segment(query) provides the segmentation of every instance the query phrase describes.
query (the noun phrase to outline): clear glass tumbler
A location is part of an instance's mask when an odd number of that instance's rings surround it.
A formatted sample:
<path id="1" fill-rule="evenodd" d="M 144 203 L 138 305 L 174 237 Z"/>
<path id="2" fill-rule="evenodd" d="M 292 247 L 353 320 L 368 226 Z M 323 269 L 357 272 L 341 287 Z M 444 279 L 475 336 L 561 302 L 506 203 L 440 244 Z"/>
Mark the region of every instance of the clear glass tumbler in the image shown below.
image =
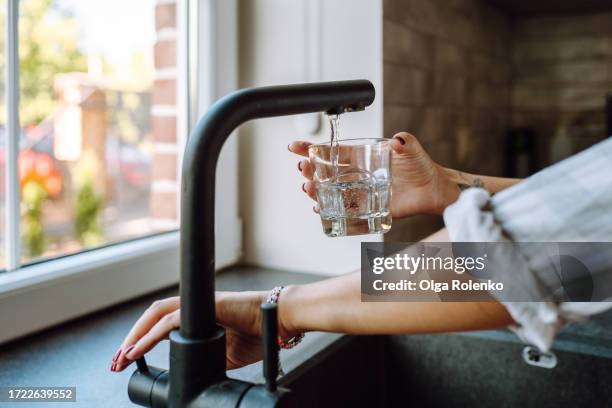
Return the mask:
<path id="1" fill-rule="evenodd" d="M 380 233 L 384 233 L 391 229 L 392 218 L 390 212 L 391 188 L 391 150 L 387 139 L 353 139 L 341 140 L 333 147 L 330 143 L 310 145 L 309 150 L 309 159 L 314 168 L 314 177 L 321 220 L 325 234 L 331 237 Z"/>

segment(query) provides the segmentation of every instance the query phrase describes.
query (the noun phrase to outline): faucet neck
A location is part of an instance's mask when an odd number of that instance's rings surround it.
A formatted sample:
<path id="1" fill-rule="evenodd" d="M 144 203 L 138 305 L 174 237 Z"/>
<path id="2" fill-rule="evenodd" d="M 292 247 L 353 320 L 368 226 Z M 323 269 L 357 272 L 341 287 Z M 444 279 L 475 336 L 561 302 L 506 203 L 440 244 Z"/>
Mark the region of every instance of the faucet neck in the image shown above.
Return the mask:
<path id="1" fill-rule="evenodd" d="M 218 157 L 224 142 L 232 132 L 244 122 L 258 118 L 317 112 L 335 113 L 349 111 L 362 110 L 373 102 L 376 93 L 373 86 L 368 80 L 353 80 L 349 81 L 328 82 L 265 87 L 239 90 L 222 98 L 214 104 L 205 116 L 201 118 L 191 133 L 184 155 L 182 173 L 180 249 L 181 334 L 186 338 L 201 339 L 215 335 L 217 328 L 215 321 L 215 298 L 214 294 L 215 256 L 214 218 L 215 212 L 215 176 Z"/>

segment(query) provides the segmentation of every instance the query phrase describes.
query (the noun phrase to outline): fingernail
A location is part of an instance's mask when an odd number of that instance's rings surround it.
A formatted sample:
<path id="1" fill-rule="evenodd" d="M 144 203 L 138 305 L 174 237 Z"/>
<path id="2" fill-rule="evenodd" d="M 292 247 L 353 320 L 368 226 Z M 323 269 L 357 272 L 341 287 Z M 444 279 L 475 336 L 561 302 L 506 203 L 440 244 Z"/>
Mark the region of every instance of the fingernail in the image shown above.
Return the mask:
<path id="1" fill-rule="evenodd" d="M 134 360 L 132 359 L 127 355 L 134 349 L 135 345 L 136 344 L 132 345 L 126 349 L 124 354 L 125 358 L 127 358 L 129 360 Z"/>
<path id="2" fill-rule="evenodd" d="M 287 150 L 291 152 L 291 147 L 290 149 L 291 144 L 288 144 L 287 146 Z"/>
<path id="3" fill-rule="evenodd" d="M 110 371 L 114 372 L 116 368 L 116 363 L 114 362 L 111 364 Z"/>
<path id="4" fill-rule="evenodd" d="M 396 136 L 393 138 L 399 141 L 401 145 L 404 145 L 406 143 L 404 139 L 398 136 Z"/>
<path id="5" fill-rule="evenodd" d="M 119 348 L 114 356 L 112 360 L 113 363 L 117 361 L 121 353 L 122 349 L 120 348 Z"/>
<path id="6" fill-rule="evenodd" d="M 318 210 L 317 206 L 313 206 L 313 213 L 314 211 L 317 215 L 319 211 Z"/>
<path id="7" fill-rule="evenodd" d="M 306 188 L 305 187 L 306 183 L 303 183 L 302 186 L 303 193 L 304 191 L 306 194 Z"/>
<path id="8" fill-rule="evenodd" d="M 124 365 L 118 366 L 116 367 L 116 371 L 122 371 L 132 364 L 134 361 L 135 360 L 130 360 L 128 359 L 127 363 L 123 364 Z"/>
<path id="9" fill-rule="evenodd" d="M 298 165 L 298 169 L 301 173 L 302 169 L 302 164 L 301 162 L 302 161 L 298 162 L 297 167 Z"/>

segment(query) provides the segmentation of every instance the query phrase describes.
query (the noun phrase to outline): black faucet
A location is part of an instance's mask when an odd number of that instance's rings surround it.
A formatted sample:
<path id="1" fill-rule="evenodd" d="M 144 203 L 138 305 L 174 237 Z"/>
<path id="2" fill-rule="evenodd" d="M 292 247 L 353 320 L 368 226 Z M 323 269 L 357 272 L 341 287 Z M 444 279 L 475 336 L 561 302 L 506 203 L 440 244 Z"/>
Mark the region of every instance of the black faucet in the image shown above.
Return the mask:
<path id="1" fill-rule="evenodd" d="M 374 101 L 375 93 L 373 85 L 368 80 L 351 80 L 254 88 L 238 90 L 217 101 L 199 121 L 191 133 L 183 158 L 182 177 L 180 235 L 180 271 L 181 327 L 170 334 L 170 370 L 163 370 L 147 366 L 144 358 L 138 361 L 138 368 L 131 377 L 127 391 L 132 402 L 149 407 L 179 408 L 228 407 L 265 407 L 292 406 L 290 391 L 275 385 L 278 369 L 276 306 L 262 305 L 265 386 L 229 379 L 226 375 L 225 331 L 215 322 L 215 292 L 214 231 L 215 175 L 218 156 L 225 141 L 232 131 L 245 122 L 260 118 L 317 112 L 332 114 L 363 110 Z"/>

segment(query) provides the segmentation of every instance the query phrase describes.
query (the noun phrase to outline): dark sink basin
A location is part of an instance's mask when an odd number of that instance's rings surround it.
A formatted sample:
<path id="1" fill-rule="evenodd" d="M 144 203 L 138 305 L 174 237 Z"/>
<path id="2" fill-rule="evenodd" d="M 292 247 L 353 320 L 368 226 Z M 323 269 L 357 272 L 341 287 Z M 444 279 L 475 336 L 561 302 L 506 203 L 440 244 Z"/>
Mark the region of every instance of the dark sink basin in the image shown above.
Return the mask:
<path id="1" fill-rule="evenodd" d="M 313 356 L 283 379 L 283 383 L 298 393 L 303 406 L 311 407 L 366 406 L 464 407 L 468 406 L 489 407 L 597 407 L 612 406 L 612 312 L 599 316 L 587 323 L 570 327 L 558 337 L 553 351 L 557 358 L 557 366 L 551 369 L 527 365 L 522 356 L 523 344 L 509 331 L 491 331 L 466 334 L 379 336 L 344 336 Z"/>

